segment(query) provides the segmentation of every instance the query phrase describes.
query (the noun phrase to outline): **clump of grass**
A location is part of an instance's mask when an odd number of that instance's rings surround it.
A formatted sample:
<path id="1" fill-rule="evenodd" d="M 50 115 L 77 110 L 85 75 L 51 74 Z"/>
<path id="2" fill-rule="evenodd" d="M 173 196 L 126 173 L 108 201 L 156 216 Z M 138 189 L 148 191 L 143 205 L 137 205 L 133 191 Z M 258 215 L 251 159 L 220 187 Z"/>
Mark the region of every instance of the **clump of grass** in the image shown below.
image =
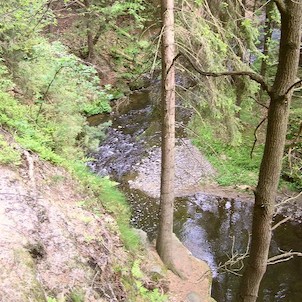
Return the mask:
<path id="1" fill-rule="evenodd" d="M 10 145 L 7 142 L 4 138 L 3 135 L 0 134 L 0 163 L 3 164 L 15 165 L 19 165 L 21 161 L 21 155 L 19 151 L 15 149 Z"/>
<path id="2" fill-rule="evenodd" d="M 97 209 L 100 203 L 115 219 L 119 228 L 122 241 L 127 249 L 134 252 L 138 249 L 140 244 L 138 236 L 129 225 L 130 217 L 130 209 L 122 192 L 118 190 L 117 183 L 112 181 L 107 177 L 101 178 L 90 172 L 88 168 L 81 162 L 65 162 L 64 164 L 67 169 L 77 178 L 84 188 L 89 189 L 97 199 L 90 200 L 89 204 L 83 205 L 92 209 Z"/>

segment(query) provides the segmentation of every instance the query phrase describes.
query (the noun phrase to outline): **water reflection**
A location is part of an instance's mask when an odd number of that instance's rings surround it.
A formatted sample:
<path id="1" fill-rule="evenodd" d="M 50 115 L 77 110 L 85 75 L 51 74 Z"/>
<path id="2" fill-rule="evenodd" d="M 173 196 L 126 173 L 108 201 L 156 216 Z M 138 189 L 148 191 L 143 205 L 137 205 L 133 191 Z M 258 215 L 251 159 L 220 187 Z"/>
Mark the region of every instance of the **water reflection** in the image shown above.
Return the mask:
<path id="1" fill-rule="evenodd" d="M 209 196 L 199 193 L 186 198 L 177 198 L 175 204 L 175 218 L 174 232 L 195 257 L 207 261 L 213 272 L 212 296 L 219 302 L 233 302 L 239 283 L 239 277 L 232 274 L 218 270 L 219 263 L 227 261 L 231 255 L 232 248 L 235 253 L 245 253 L 251 226 L 252 203 Z M 281 301 L 298 302 L 302 301 L 302 258 L 295 258 L 289 261 L 269 266 L 261 287 L 259 295 L 259 301 L 270 302 Z M 131 191 L 128 196 L 133 208 L 132 222 L 134 226 L 145 230 L 151 239 L 155 238 L 158 219 L 159 200 L 147 197 L 139 191 Z M 279 254 L 277 249 L 302 251 L 302 228 L 298 223 L 287 223 L 274 231 L 271 251 L 271 255 Z M 276 217 L 276 223 L 283 217 Z"/>

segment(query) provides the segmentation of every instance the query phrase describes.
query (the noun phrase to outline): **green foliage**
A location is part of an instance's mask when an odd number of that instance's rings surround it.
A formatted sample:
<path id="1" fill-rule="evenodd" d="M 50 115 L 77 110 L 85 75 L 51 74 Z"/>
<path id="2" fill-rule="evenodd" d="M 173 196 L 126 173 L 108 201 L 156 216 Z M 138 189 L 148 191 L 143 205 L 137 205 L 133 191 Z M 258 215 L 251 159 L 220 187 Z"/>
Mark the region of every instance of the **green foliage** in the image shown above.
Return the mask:
<path id="1" fill-rule="evenodd" d="M 26 92 L 25 96 L 31 102 L 18 106 L 18 110 L 12 109 L 17 106 L 16 101 L 10 100 L 16 104 L 10 109 L 3 103 L 4 111 L 10 111 L 8 119 L 11 119 L 17 129 L 22 132 L 21 138 L 27 147 L 44 154 L 46 150 L 37 145 L 38 140 L 45 147 L 57 154 L 77 157 L 83 148 L 88 149 L 95 149 L 103 135 L 104 124 L 96 129 L 90 127 L 87 123 L 85 115 L 110 111 L 109 101 L 112 97 L 110 93 L 100 88 L 96 72 L 92 67 L 84 65 L 73 55 L 68 54 L 65 48 L 59 43 L 50 44 L 41 38 L 39 43 L 32 47 L 31 58 L 20 61 L 14 73 L 18 80 L 18 85 Z M 52 157 L 49 153 L 43 157 L 47 159 Z M 18 119 L 15 115 L 20 112 Z"/>
<path id="2" fill-rule="evenodd" d="M 99 207 L 98 204 L 100 201 L 105 209 L 110 213 L 111 213 L 117 222 L 122 240 L 128 250 L 134 252 L 138 250 L 140 242 L 138 236 L 129 225 L 130 217 L 130 210 L 124 195 L 117 189 L 117 184 L 106 177 L 101 178 L 90 172 L 86 166 L 80 161 L 73 162 L 67 161 L 62 164 L 80 181 L 80 182 L 85 189 L 91 191 L 96 196 L 96 200 L 92 200 L 89 204 L 84 205 L 91 210 L 97 211 Z"/>
<path id="3" fill-rule="evenodd" d="M 293 184 L 295 188 L 293 189 L 302 190 L 302 141 L 301 139 L 302 135 L 301 131 L 302 127 L 301 115 L 302 117 L 301 100 L 294 100 L 295 107 L 291 111 L 289 119 L 289 127 L 287 137 L 288 144 L 285 147 L 285 155 L 283 163 L 282 177 Z"/>
<path id="4" fill-rule="evenodd" d="M 138 292 L 143 301 L 150 302 L 163 302 L 167 301 L 167 296 L 159 292 L 158 288 L 152 289 L 154 290 L 149 290 L 143 285 L 143 281 L 144 275 L 140 268 L 140 265 L 141 261 L 139 260 L 135 260 L 132 267 L 131 272 L 131 273 L 134 278 L 135 285 Z"/>
<path id="5" fill-rule="evenodd" d="M 187 55 L 196 66 L 201 70 L 213 72 L 250 70 L 250 66 L 242 62 L 241 57 L 247 58 L 253 53 L 253 58 L 259 57 L 260 53 L 256 48 L 255 44 L 259 37 L 258 27 L 248 19 L 240 18 L 242 25 L 237 21 L 230 18 L 231 14 L 235 15 L 240 14 L 240 9 L 234 4 L 227 5 L 223 4 L 227 13 L 222 16 L 223 21 L 214 16 L 206 1 L 193 5 L 186 2 L 186 7 L 181 6 L 181 12 L 176 15 L 176 35 L 178 38 L 177 43 L 180 51 Z M 186 87 L 181 91 L 182 97 L 186 102 L 189 107 L 193 108 L 196 115 L 200 117 L 197 122 L 201 122 L 202 124 L 215 125 L 215 133 L 212 134 L 228 145 L 235 146 L 241 145 L 243 126 L 240 116 L 243 107 L 247 108 L 251 103 L 250 98 L 254 96 L 259 90 L 259 86 L 249 79 L 244 77 L 203 77 L 192 68 L 185 60 L 180 67 L 185 77 L 191 78 L 194 85 L 188 89 Z M 250 43 L 245 43 L 249 34 Z M 200 14 L 200 5 L 202 6 L 203 14 Z"/>
<path id="6" fill-rule="evenodd" d="M 36 39 L 40 39 L 38 35 L 46 25 L 54 23 L 54 17 L 51 10 L 49 8 L 49 4 L 47 0 L 13 0 L 9 1 L 2 1 L 0 8 L 0 38 L 1 42 L 0 47 L 0 51 L 4 56 L 8 63 L 12 66 L 14 65 L 16 60 L 25 59 L 28 55 L 32 46 L 36 43 Z"/>
<path id="7" fill-rule="evenodd" d="M 258 173 L 263 149 L 262 146 L 257 146 L 253 152 L 253 156 L 251 159 L 250 154 L 253 142 L 248 134 L 245 135 L 246 142 L 241 144 L 240 146 L 231 146 L 226 144 L 213 135 L 213 128 L 209 125 L 204 125 L 203 127 L 199 127 L 194 129 L 196 135 L 193 139 L 194 144 L 202 150 L 210 162 L 211 162 L 218 173 L 216 180 L 219 184 L 224 186 L 237 185 L 247 185 L 251 186 L 256 185 L 258 177 Z"/>
<path id="8" fill-rule="evenodd" d="M 69 295 L 72 302 L 85 302 L 85 297 L 83 293 L 79 290 L 74 290 L 69 294 L 71 295 Z"/>
<path id="9" fill-rule="evenodd" d="M 135 81 L 143 73 L 148 72 L 151 68 L 152 57 L 155 49 L 150 41 L 145 37 L 141 36 L 142 29 L 146 29 L 147 22 L 154 22 L 153 15 L 156 9 L 153 4 L 142 0 L 126 1 L 115 0 L 111 2 L 91 0 L 89 7 L 80 6 L 71 13 L 77 13 L 78 17 L 72 24 L 69 29 L 65 30 L 61 40 L 72 49 L 73 52 L 84 58 L 88 57 L 87 33 L 86 28 L 88 19 L 94 42 L 94 63 L 105 68 L 110 65 L 109 69 L 112 69 L 112 64 L 118 80 L 122 83 L 126 80 L 130 82 Z M 110 57 L 110 63 L 106 58 Z"/>
<path id="10" fill-rule="evenodd" d="M 21 156 L 20 152 L 15 149 L 7 143 L 7 142 L 1 134 L 0 135 L 0 163 L 3 164 L 8 164 L 19 165 L 21 160 Z"/>
<path id="11" fill-rule="evenodd" d="M 131 274 L 132 274 L 134 278 L 139 279 L 143 278 L 144 275 L 143 274 L 140 268 L 140 260 L 135 260 L 132 266 L 131 270 Z"/>

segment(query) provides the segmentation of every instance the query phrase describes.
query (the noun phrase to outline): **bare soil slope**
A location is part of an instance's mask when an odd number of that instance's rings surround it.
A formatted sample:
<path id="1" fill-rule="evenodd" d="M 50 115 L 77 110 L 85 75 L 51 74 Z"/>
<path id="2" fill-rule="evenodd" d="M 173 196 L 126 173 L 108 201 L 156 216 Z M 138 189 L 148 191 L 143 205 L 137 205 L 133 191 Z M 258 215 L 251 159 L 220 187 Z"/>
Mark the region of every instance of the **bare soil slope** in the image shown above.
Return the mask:
<path id="1" fill-rule="evenodd" d="M 0 165 L 0 263 L 1 267 L 0 276 L 0 302 L 46 301 L 48 297 L 55 297 L 59 301 L 70 301 L 71 297 L 81 297 L 82 301 L 125 301 L 125 291 L 118 275 L 112 269 L 115 265 L 122 266 L 127 257 L 123 249 L 117 233 L 117 227 L 114 220 L 104 212 L 99 217 L 83 209 L 80 205 L 83 201 L 88 200 L 89 196 L 78 193 L 77 184 L 62 170 L 38 159 L 38 157 L 24 150 L 22 164 L 18 169 Z"/>

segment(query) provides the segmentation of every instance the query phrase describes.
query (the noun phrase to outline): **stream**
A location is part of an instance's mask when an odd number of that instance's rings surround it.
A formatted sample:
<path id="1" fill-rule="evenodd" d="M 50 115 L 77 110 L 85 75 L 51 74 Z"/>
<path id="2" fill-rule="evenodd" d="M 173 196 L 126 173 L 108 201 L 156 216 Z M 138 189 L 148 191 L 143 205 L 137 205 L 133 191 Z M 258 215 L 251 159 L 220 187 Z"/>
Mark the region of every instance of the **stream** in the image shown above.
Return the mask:
<path id="1" fill-rule="evenodd" d="M 235 274 L 219 269 L 220 264 L 228 260 L 232 253 L 245 253 L 251 228 L 252 201 L 245 201 L 218 197 L 200 192 L 186 192 L 185 196 L 177 197 L 175 201 L 174 224 L 174 232 L 184 245 L 191 251 L 194 256 L 207 262 L 211 268 L 213 275 L 212 296 L 219 302 L 233 302 L 239 283 L 240 277 Z M 131 224 L 135 227 L 146 231 L 151 241 L 155 238 L 158 221 L 159 199 L 148 195 L 140 190 L 128 186 L 137 176 L 140 162 L 149 155 L 148 151 L 159 146 L 160 138 L 158 127 L 154 127 L 152 134 L 146 135 L 151 125 L 158 126 L 159 120 L 154 116 L 147 91 L 132 95 L 129 102 L 117 113 L 106 117 L 98 116 L 91 118 L 91 124 L 97 124 L 109 119 L 112 121 L 112 125 L 107 131 L 107 137 L 102 143 L 97 153 L 93 154 L 95 161 L 90 163 L 90 168 L 100 176 L 108 175 L 120 183 L 120 187 L 125 194 L 132 208 Z M 288 261 L 269 266 L 262 283 L 259 295 L 259 301 L 270 302 L 277 301 L 302 302 L 302 258 L 296 257 Z M 302 234 L 301 221 L 290 221 L 277 228 L 274 232 L 270 252 L 271 256 L 278 254 L 280 250 L 286 251 L 293 250 L 302 252 Z M 184 133 L 180 128 L 177 132 L 177 137 L 183 137 Z M 276 223 L 284 217 L 278 214 L 275 218 Z M 188 118 L 190 114 L 186 113 L 179 119 Z"/>

